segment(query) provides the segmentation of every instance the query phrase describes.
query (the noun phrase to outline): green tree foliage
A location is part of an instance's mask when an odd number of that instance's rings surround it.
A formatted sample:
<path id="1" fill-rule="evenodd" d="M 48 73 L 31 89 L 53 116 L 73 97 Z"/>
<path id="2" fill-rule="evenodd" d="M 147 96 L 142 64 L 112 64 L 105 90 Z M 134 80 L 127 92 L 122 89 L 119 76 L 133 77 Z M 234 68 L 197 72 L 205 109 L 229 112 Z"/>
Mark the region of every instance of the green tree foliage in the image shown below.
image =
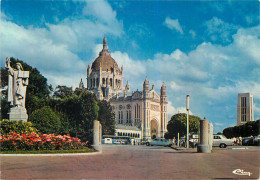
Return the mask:
<path id="1" fill-rule="evenodd" d="M 90 143 L 92 142 L 93 134 L 93 120 L 97 120 L 99 107 L 96 98 L 94 94 L 89 92 L 85 90 L 83 90 L 80 95 L 73 94 L 62 99 L 50 99 L 48 103 L 49 103 L 49 107 L 50 106 L 61 114 L 62 114 L 61 122 L 66 126 L 63 127 L 67 127 L 69 128 L 64 130 L 68 130 L 70 135 L 74 137 L 77 137 L 84 141 L 89 141 Z"/>
<path id="2" fill-rule="evenodd" d="M 83 92 L 82 91 L 86 90 L 82 88 L 75 88 L 74 92 L 73 93 L 77 95 L 79 95 Z"/>
<path id="3" fill-rule="evenodd" d="M 45 99 L 49 96 L 50 90 L 49 92 L 49 87 L 47 83 L 47 79 L 43 76 L 40 73 L 36 68 L 34 68 L 20 60 L 12 58 L 10 58 L 10 64 L 12 68 L 16 67 L 16 63 L 21 63 L 24 71 L 29 71 L 30 73 L 29 78 L 29 82 L 26 93 L 26 107 L 28 115 L 29 115 L 35 110 L 40 108 L 44 106 Z M 1 68 L 1 83 L 2 87 L 8 86 L 8 72 L 5 68 Z M 1 112 L 2 114 L 2 118 L 6 116 L 5 112 Z"/>
<path id="4" fill-rule="evenodd" d="M 172 139 L 173 137 L 177 137 L 179 132 L 180 137 L 186 135 L 187 131 L 186 125 L 187 121 L 187 117 L 185 113 L 179 113 L 172 116 L 170 121 L 168 123 L 167 128 L 168 132 L 165 134 L 165 138 L 168 139 Z M 199 121 L 202 119 L 196 116 L 190 115 L 189 118 L 189 131 L 191 134 L 194 133 L 198 133 L 199 123 Z"/>
<path id="5" fill-rule="evenodd" d="M 55 134 L 59 134 L 59 132 L 61 125 L 60 119 L 58 115 L 48 106 L 45 106 L 42 108 L 34 111 L 29 118 L 29 121 L 31 121 L 35 127 L 39 130 L 40 133 L 46 134 L 50 134 L 54 133 Z"/>
<path id="6" fill-rule="evenodd" d="M 223 133 L 227 138 L 240 137 L 244 137 L 255 136 L 259 135 L 259 131 L 260 127 L 259 128 L 260 123 L 260 119 L 256 120 L 258 121 L 250 121 L 243 125 L 236 126 L 232 127 L 225 128 L 223 131 Z"/>
<path id="7" fill-rule="evenodd" d="M 73 93 L 72 87 L 62 86 L 58 85 L 56 88 L 55 92 L 54 93 L 54 97 L 63 99 L 63 98 L 71 96 Z"/>
<path id="8" fill-rule="evenodd" d="M 2 135 L 7 134 L 12 131 L 20 134 L 37 133 L 38 131 L 33 125 L 31 122 L 17 121 L 9 121 L 8 119 L 4 119 L 0 121 L 0 125 L 1 127 L 0 132 Z"/>
<path id="9" fill-rule="evenodd" d="M 105 135 L 114 135 L 115 129 L 114 113 L 112 112 L 112 108 L 108 102 L 104 100 L 98 102 L 99 109 L 98 114 L 98 119 L 100 122 L 102 126 L 102 134 Z"/>
<path id="10" fill-rule="evenodd" d="M 9 117 L 8 113 L 10 108 L 10 103 L 7 102 L 7 97 L 2 96 L 1 99 L 1 115 L 0 119 L 8 119 Z"/>

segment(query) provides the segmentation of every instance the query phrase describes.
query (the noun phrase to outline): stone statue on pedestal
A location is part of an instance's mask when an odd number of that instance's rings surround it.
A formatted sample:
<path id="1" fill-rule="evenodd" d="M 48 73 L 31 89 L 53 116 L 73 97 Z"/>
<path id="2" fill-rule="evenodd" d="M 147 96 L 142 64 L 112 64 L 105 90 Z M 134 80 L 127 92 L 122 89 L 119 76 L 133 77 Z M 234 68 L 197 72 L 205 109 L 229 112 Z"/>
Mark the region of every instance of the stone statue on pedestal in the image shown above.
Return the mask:
<path id="1" fill-rule="evenodd" d="M 23 71 L 22 65 L 19 63 L 16 64 L 16 69 L 15 69 L 10 66 L 10 62 L 8 58 L 6 58 L 6 61 L 5 68 L 8 69 L 9 74 L 8 79 L 8 102 L 10 102 L 11 106 L 9 117 L 10 120 L 20 120 L 27 121 L 28 117 L 25 106 L 26 91 L 29 79 L 29 71 Z"/>

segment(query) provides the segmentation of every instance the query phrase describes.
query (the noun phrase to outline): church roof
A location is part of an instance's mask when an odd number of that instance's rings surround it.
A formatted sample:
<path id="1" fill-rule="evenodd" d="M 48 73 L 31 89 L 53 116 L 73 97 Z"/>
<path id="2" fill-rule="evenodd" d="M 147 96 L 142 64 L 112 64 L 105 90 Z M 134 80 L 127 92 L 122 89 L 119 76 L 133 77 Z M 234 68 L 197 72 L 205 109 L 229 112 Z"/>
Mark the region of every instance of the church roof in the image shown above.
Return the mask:
<path id="1" fill-rule="evenodd" d="M 93 62 L 91 67 L 92 71 L 99 71 L 101 65 L 101 70 L 104 71 L 114 71 L 120 73 L 121 73 L 120 69 L 119 69 L 118 65 L 114 59 L 112 58 L 110 53 L 107 48 L 107 42 L 106 37 L 104 37 L 103 42 L 103 48 L 100 52 L 98 57 Z"/>

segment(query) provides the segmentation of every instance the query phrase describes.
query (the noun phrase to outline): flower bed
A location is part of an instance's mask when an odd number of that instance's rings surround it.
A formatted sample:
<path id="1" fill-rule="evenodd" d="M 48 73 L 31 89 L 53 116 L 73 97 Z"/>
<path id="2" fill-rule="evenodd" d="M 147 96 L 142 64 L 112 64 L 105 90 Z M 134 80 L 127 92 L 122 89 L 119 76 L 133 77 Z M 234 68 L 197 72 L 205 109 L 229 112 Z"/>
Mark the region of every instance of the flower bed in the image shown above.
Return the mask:
<path id="1" fill-rule="evenodd" d="M 1 151 L 5 151 L 26 150 L 63 150 L 78 149 L 82 149 L 86 147 L 86 143 L 82 143 L 80 139 L 71 137 L 68 135 L 59 135 L 55 136 L 54 134 L 47 134 L 39 135 L 35 133 L 29 133 L 28 135 L 22 134 L 21 135 L 16 133 L 17 132 L 10 132 L 10 133 L 6 135 L 0 136 L 1 144 Z"/>

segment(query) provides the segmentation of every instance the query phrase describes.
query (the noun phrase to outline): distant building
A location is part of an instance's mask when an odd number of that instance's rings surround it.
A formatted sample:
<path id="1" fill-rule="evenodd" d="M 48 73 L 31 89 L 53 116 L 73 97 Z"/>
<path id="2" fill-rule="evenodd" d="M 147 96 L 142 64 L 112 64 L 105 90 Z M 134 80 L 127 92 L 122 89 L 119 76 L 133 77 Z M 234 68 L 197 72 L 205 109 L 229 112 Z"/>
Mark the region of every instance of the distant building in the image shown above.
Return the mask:
<path id="1" fill-rule="evenodd" d="M 237 125 L 241 125 L 246 123 L 250 121 L 254 121 L 253 104 L 253 95 L 250 93 L 240 93 L 238 94 L 237 103 Z"/>
<path id="2" fill-rule="evenodd" d="M 109 101 L 115 114 L 116 136 L 127 136 L 139 139 L 150 139 L 156 137 L 164 137 L 167 127 L 168 122 L 167 115 L 167 100 L 166 87 L 163 82 L 160 90 L 160 94 L 155 91 L 153 84 L 150 90 L 149 81 L 145 78 L 142 91 L 134 91 L 130 94 L 130 86 L 127 82 L 123 89 L 123 66 L 119 68 L 115 60 L 111 56 L 110 52 L 108 51 L 106 38 L 104 36 L 103 43 L 103 48 L 100 52 L 98 57 L 94 61 L 91 66 L 88 65 L 87 72 L 87 89 L 95 94 L 99 100 L 105 100 Z"/>

